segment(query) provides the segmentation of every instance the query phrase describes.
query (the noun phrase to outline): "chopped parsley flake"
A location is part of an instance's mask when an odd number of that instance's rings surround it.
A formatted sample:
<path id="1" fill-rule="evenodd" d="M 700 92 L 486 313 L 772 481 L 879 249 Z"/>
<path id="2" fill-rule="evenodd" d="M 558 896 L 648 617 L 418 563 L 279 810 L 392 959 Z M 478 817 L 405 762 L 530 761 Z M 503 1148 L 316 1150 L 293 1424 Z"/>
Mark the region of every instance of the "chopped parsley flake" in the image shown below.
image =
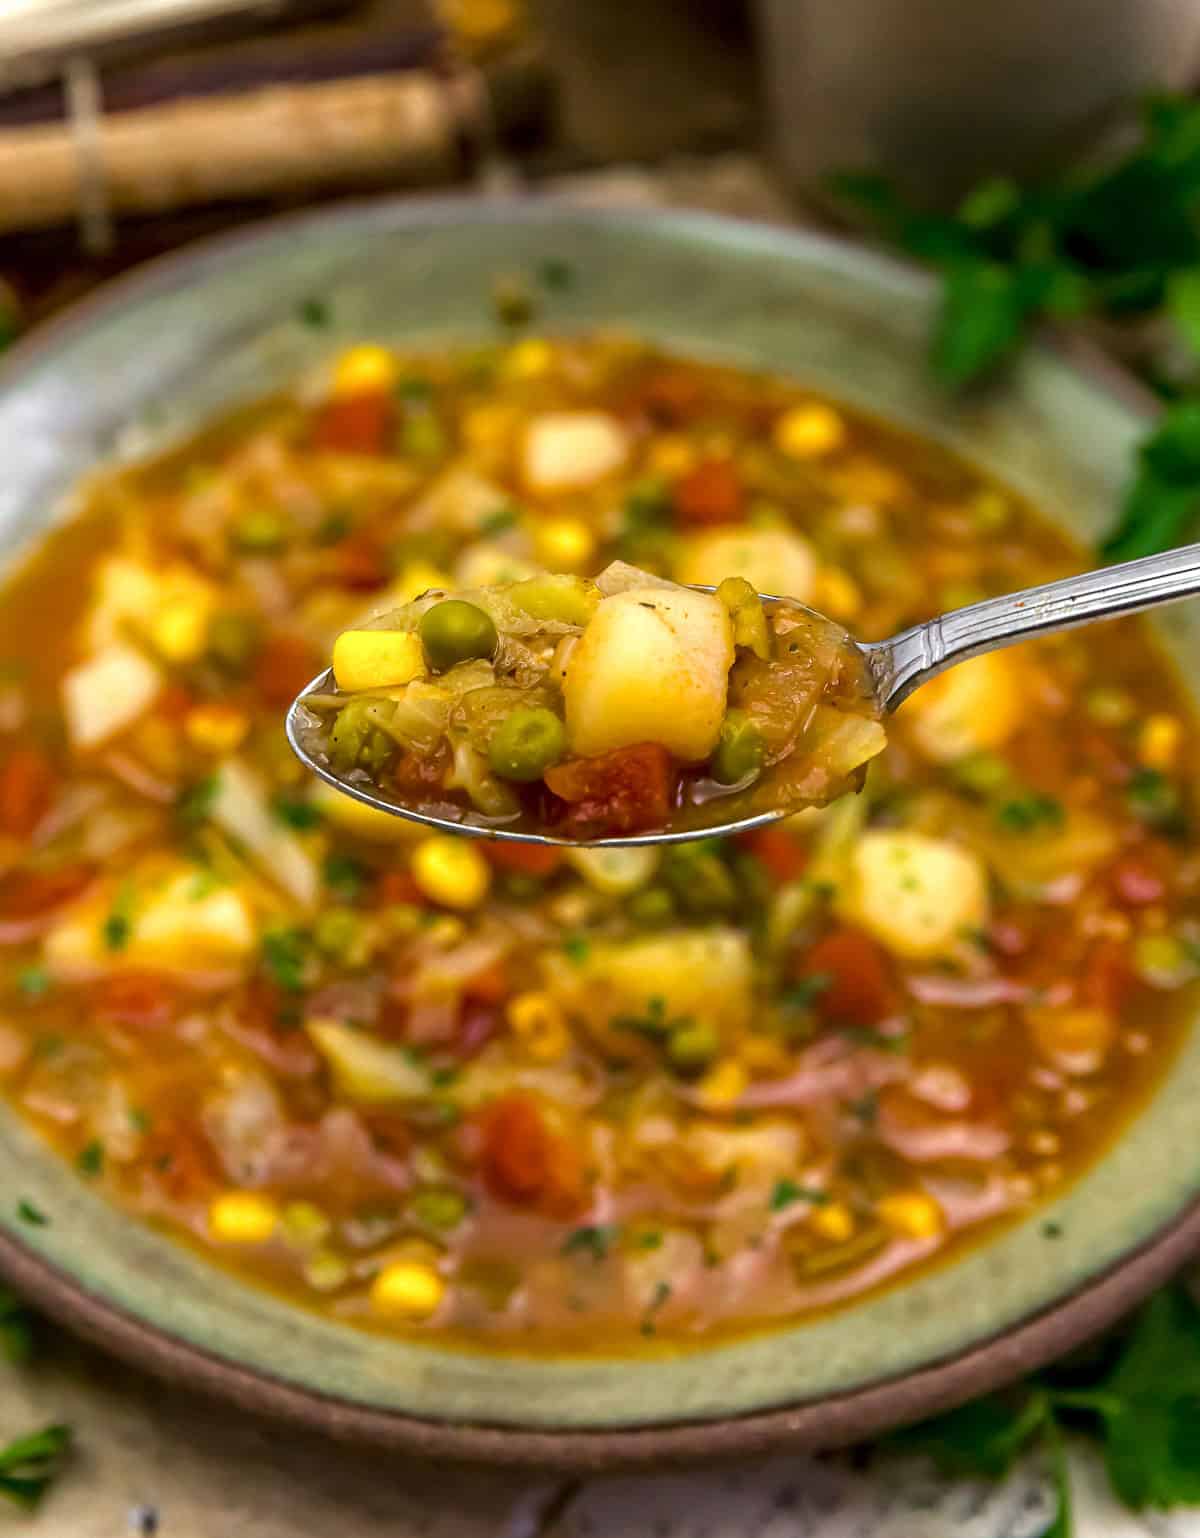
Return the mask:
<path id="1" fill-rule="evenodd" d="M 319 826 L 322 821 L 322 816 L 319 810 L 306 800 L 280 792 L 272 801 L 272 812 L 277 821 L 290 828 L 299 831 L 305 831 Z"/>
<path id="2" fill-rule="evenodd" d="M 308 955 L 307 938 L 301 930 L 274 930 L 264 936 L 262 944 L 262 959 L 264 967 L 275 982 L 286 991 L 297 992 L 303 990 L 305 969 Z"/>
<path id="3" fill-rule="evenodd" d="M 104 1167 L 105 1153 L 103 1144 L 98 1140 L 91 1140 L 79 1153 L 76 1160 L 76 1168 L 83 1174 L 89 1177 L 95 1177 L 101 1174 Z"/>
<path id="4" fill-rule="evenodd" d="M 779 1212 L 799 1201 L 807 1202 L 813 1205 L 827 1205 L 831 1199 L 826 1192 L 818 1188 L 803 1186 L 785 1177 L 777 1181 L 772 1191 L 769 1204 L 771 1212 Z"/>
<path id="5" fill-rule="evenodd" d="M 26 1198 L 20 1198 L 17 1204 L 16 1212 L 19 1219 L 30 1226 L 39 1227 L 48 1226 L 49 1218 L 35 1205 Z"/>
<path id="6" fill-rule="evenodd" d="M 312 329 L 322 329 L 327 327 L 331 320 L 331 309 L 327 301 L 311 296 L 301 302 L 297 310 L 298 318 L 302 324 Z"/>
<path id="7" fill-rule="evenodd" d="M 614 1225 L 587 1225 L 574 1229 L 562 1243 L 561 1251 L 564 1255 L 579 1254 L 586 1254 L 598 1262 L 605 1259 L 618 1231 Z"/>
<path id="8" fill-rule="evenodd" d="M 570 961 L 577 965 L 581 965 L 587 960 L 590 950 L 590 944 L 586 937 L 578 935 L 565 937 L 562 943 L 563 950 Z"/>
<path id="9" fill-rule="evenodd" d="M 53 980 L 50 974 L 44 967 L 32 965 L 23 969 L 17 974 L 16 983 L 18 989 L 26 998 L 35 999 L 43 997 L 53 987 Z"/>

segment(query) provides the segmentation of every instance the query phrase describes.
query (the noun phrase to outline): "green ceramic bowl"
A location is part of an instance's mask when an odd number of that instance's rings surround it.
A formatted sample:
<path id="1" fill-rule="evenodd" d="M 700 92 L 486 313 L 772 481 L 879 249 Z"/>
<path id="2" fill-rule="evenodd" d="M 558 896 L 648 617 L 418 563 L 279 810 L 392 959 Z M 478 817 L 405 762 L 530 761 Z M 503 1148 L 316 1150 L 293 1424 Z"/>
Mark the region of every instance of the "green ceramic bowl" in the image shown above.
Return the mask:
<path id="1" fill-rule="evenodd" d="M 99 460 L 142 449 L 233 400 L 269 390 L 342 341 L 366 336 L 430 342 L 490 334 L 490 284 L 497 273 L 532 271 L 549 257 L 571 264 L 571 287 L 546 298 L 547 328 L 626 327 L 670 345 L 786 371 L 952 444 L 1018 487 L 1075 533 L 1090 539 L 1110 520 L 1140 422 L 1105 381 L 1048 350 L 1033 350 L 1001 391 L 956 407 L 931 388 L 922 359 L 932 299 L 927 281 L 878 258 L 825 240 L 691 215 L 599 216 L 551 206 L 441 203 L 382 203 L 285 221 L 160 262 L 16 349 L 0 376 L 0 543 L 10 553 L 39 535 L 80 476 Z M 6 1109 L 0 1113 L 0 1266 L 53 1313 L 149 1367 L 342 1436 L 474 1457 L 581 1464 L 848 1440 L 953 1403 L 1012 1376 L 1099 1328 L 1168 1272 L 1200 1239 L 1199 1037 L 1193 1038 L 1152 1101 L 1111 1151 L 1053 1205 L 956 1262 L 839 1313 L 738 1342 L 647 1359 L 502 1358 L 372 1337 L 307 1314 L 248 1287 L 104 1204 Z M 1200 673 L 1200 616 L 1189 607 L 1171 611 L 1163 634 L 1193 675 Z M 52 1220 L 32 1230 L 15 1221 L 16 1197 L 25 1195 Z M 327 305 L 331 325 L 317 330 L 300 319 L 306 299 Z"/>

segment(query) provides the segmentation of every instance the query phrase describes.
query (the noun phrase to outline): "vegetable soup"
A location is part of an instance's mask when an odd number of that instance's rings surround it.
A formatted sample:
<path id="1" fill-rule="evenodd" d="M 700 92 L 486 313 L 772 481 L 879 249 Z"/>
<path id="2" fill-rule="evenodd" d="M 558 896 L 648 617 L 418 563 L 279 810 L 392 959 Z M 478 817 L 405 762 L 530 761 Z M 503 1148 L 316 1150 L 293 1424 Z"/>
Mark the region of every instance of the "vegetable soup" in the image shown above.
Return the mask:
<path id="1" fill-rule="evenodd" d="M 11 1103 L 104 1195 L 244 1276 L 345 1322 L 504 1349 L 598 1351 L 708 1338 L 846 1302 L 1031 1212 L 1094 1159 L 1168 1067 L 1200 978 L 1200 861 L 1189 835 L 1196 724 L 1148 630 L 1132 619 L 977 658 L 923 688 L 897 715 L 860 791 L 735 839 L 653 848 L 561 850 L 447 837 L 368 809 L 307 777 L 284 742 L 283 710 L 321 669 L 337 636 L 424 594 L 591 577 L 616 560 L 682 584 L 744 583 L 806 602 L 863 638 L 881 637 L 944 608 L 1067 574 L 1086 559 L 1016 497 L 949 453 L 779 379 L 673 358 L 626 338 L 527 338 L 507 345 L 418 357 L 363 344 L 287 395 L 258 404 L 157 460 L 96 479 L 80 512 L 9 579 L 0 620 L 0 1074 Z M 389 775 L 432 761 L 474 802 L 498 778 L 487 752 L 457 752 L 434 714 L 420 755 L 385 741 Z M 593 797 L 597 817 L 614 814 L 609 783 Z"/>

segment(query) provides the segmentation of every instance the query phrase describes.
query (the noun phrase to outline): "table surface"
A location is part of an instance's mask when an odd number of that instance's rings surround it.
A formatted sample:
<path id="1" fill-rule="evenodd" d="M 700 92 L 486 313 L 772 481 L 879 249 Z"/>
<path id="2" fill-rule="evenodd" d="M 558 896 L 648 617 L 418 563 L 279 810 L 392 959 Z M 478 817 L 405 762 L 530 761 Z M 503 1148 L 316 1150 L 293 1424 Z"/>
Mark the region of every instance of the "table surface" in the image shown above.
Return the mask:
<path id="1" fill-rule="evenodd" d="M 7 1371 L 0 1401 L 0 1439 L 53 1419 L 73 1425 L 79 1450 L 35 1518 L 12 1528 L 33 1538 L 127 1538 L 156 1531 L 164 1538 L 537 1538 L 963 1538 L 1035 1538 L 1049 1524 L 1054 1506 L 1042 1470 L 1030 1464 L 1000 1486 L 937 1479 L 925 1463 L 890 1459 L 781 1457 L 702 1471 L 571 1480 L 511 1472 L 454 1469 L 345 1447 L 239 1414 L 141 1374 L 55 1332 L 50 1332 L 35 1367 Z M 656 171 L 610 170 L 543 185 L 539 191 L 599 206 L 692 206 L 771 221 L 796 222 L 797 211 L 759 163 L 742 155 L 673 163 Z M 1074 1447 L 1077 1538 L 1200 1538 L 1200 1513 L 1136 1518 L 1113 1504 L 1092 1453 Z M 486 191 L 520 190 L 517 172 L 493 166 Z"/>

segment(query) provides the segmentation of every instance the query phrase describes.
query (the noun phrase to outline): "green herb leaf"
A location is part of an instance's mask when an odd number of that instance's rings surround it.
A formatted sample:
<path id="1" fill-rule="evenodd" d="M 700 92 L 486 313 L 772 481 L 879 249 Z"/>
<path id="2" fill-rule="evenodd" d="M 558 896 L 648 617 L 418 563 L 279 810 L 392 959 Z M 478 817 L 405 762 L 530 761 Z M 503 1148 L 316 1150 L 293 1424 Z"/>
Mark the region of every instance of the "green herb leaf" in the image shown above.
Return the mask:
<path id="1" fill-rule="evenodd" d="M 807 1010 L 816 999 L 830 988 L 833 982 L 832 973 L 814 973 L 781 991 L 779 1001 L 783 1008 L 792 1011 Z"/>
<path id="2" fill-rule="evenodd" d="M 14 1365 L 26 1364 L 32 1357 L 34 1348 L 33 1317 L 18 1297 L 6 1288 L 0 1288 L 0 1356 Z"/>
<path id="3" fill-rule="evenodd" d="M 566 936 L 562 943 L 562 948 L 568 959 L 576 965 L 581 965 L 586 962 L 590 952 L 590 945 L 588 939 L 581 935 Z"/>
<path id="4" fill-rule="evenodd" d="M 93 1178 L 98 1176 L 103 1172 L 105 1154 L 103 1142 L 97 1140 L 92 1140 L 82 1148 L 76 1159 L 76 1167 L 80 1173 Z"/>
<path id="5" fill-rule="evenodd" d="M 102 925 L 102 936 L 105 947 L 114 953 L 127 947 L 132 931 L 132 909 L 134 897 L 134 890 L 131 883 L 125 881 L 117 891 L 111 908 Z"/>
<path id="6" fill-rule="evenodd" d="M 209 819 L 219 790 L 219 777 L 215 772 L 195 782 L 182 793 L 176 802 L 176 815 L 185 827 L 197 828 Z"/>
<path id="7" fill-rule="evenodd" d="M 519 515 L 517 509 L 509 504 L 489 514 L 480 521 L 479 532 L 485 536 L 491 536 L 503 532 L 516 524 Z"/>
<path id="8" fill-rule="evenodd" d="M 1050 1412 L 1049 1399 L 1042 1390 L 1012 1397 L 989 1396 L 895 1434 L 890 1440 L 891 1444 L 906 1451 L 929 1455 L 942 1473 L 957 1476 L 1002 1477 L 1010 1471 L 1019 1455 L 1044 1426 Z"/>
<path id="9" fill-rule="evenodd" d="M 285 991 L 298 992 L 303 990 L 305 983 L 305 971 L 309 953 L 307 937 L 302 931 L 294 929 L 272 931 L 264 935 L 262 943 L 262 958 L 263 966 L 274 981 Z"/>
<path id="10" fill-rule="evenodd" d="M 17 989 L 28 999 L 37 999 L 46 995 L 53 986 L 53 978 L 46 968 L 36 965 L 32 965 L 22 969 L 17 975 L 16 980 Z"/>
<path id="11" fill-rule="evenodd" d="M 0 1494 L 24 1510 L 32 1511 L 60 1472 L 71 1444 L 72 1434 L 69 1426 L 53 1424 L 16 1439 L 0 1450 Z"/>
<path id="12" fill-rule="evenodd" d="M 308 801 L 280 792 L 273 799 L 271 805 L 272 815 L 282 824 L 297 831 L 307 831 L 319 826 L 323 820 L 321 812 Z"/>
<path id="13" fill-rule="evenodd" d="M 333 853 L 326 858 L 323 868 L 323 879 L 326 886 L 344 902 L 352 902 L 360 895 L 366 883 L 367 873 L 361 861 L 343 853 Z"/>
<path id="14" fill-rule="evenodd" d="M 994 810 L 995 820 L 999 826 L 1010 832 L 1025 833 L 1040 829 L 1057 828 L 1063 824 L 1065 816 L 1062 804 L 1054 797 L 1036 792 L 1030 792 L 1021 796 L 1012 798 L 999 803 Z"/>
<path id="15" fill-rule="evenodd" d="M 313 329 L 320 329 L 328 326 L 331 318 L 330 308 L 327 302 L 319 298 L 311 297 L 301 302 L 297 310 L 298 319 L 303 324 Z"/>
<path id="16" fill-rule="evenodd" d="M 952 268 L 947 274 L 941 312 L 932 343 L 931 360 L 935 375 L 952 388 L 961 388 L 988 371 L 1015 349 L 1033 309 L 1014 272 L 995 262 L 971 260 Z"/>
<path id="17" fill-rule="evenodd" d="M 1200 267 L 1191 267 L 1172 274 L 1167 282 L 1166 303 L 1167 310 L 1182 335 L 1193 349 L 1200 353 Z"/>
<path id="18" fill-rule="evenodd" d="M 610 1248 L 618 1233 L 618 1228 L 614 1225 L 585 1225 L 573 1230 L 564 1241 L 561 1247 L 561 1253 L 565 1255 L 580 1254 L 587 1254 L 596 1262 L 602 1261 L 607 1257 Z"/>
<path id="19" fill-rule="evenodd" d="M 817 1188 L 803 1186 L 785 1177 L 777 1180 L 773 1188 L 768 1207 L 773 1212 L 782 1211 L 799 1200 L 818 1206 L 828 1205 L 831 1199 L 826 1191 Z"/>
<path id="20" fill-rule="evenodd" d="M 30 1226 L 39 1227 L 48 1226 L 50 1220 L 42 1211 L 26 1198 L 20 1198 L 17 1203 L 16 1212 L 19 1219 Z"/>

